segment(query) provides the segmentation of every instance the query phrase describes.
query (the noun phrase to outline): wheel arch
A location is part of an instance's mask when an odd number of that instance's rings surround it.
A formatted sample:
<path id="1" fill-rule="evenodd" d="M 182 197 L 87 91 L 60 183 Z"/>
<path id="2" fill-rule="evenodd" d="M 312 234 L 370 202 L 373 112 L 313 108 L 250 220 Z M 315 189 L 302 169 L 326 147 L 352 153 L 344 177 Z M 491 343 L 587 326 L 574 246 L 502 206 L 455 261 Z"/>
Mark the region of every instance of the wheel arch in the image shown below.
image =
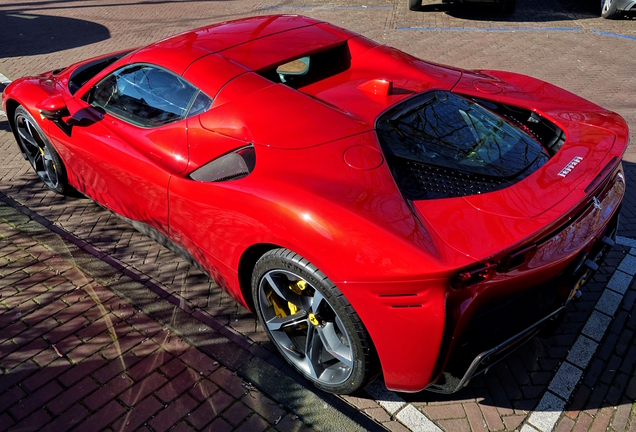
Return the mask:
<path id="1" fill-rule="evenodd" d="M 17 108 L 21 104 L 15 99 L 11 98 L 6 101 L 6 113 L 8 120 L 9 124 L 14 135 L 16 135 L 16 131 L 14 122 L 14 118 L 15 112 Z M 16 138 L 17 140 L 17 135 Z"/>
<path id="2" fill-rule="evenodd" d="M 264 254 L 271 250 L 283 247 L 272 243 L 259 243 L 248 247 L 242 254 L 239 260 L 238 269 L 238 280 L 241 293 L 246 304 L 249 308 L 251 312 L 255 313 L 254 302 L 253 304 L 251 283 L 252 273 L 257 262 Z"/>

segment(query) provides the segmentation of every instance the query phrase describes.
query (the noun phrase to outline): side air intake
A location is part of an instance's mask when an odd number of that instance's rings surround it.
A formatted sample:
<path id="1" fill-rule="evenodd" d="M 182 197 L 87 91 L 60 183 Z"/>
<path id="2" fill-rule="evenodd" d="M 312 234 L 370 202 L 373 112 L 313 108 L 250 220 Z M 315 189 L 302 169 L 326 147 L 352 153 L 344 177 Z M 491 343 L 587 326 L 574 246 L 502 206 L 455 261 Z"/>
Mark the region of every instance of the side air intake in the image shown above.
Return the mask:
<path id="1" fill-rule="evenodd" d="M 253 171 L 256 161 L 256 157 L 254 147 L 250 145 L 222 156 L 197 169 L 190 174 L 191 179 L 202 182 L 220 182 L 240 179 L 247 176 Z"/>

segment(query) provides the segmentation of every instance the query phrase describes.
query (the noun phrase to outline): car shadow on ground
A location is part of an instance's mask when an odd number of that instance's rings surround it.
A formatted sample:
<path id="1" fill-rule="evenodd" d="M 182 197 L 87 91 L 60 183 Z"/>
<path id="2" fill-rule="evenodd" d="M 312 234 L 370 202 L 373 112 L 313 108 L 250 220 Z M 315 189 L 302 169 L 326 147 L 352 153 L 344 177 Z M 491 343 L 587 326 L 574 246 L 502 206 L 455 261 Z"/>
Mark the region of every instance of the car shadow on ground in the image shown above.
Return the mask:
<path id="1" fill-rule="evenodd" d="M 0 119 L 0 131 L 4 131 L 9 132 L 11 131 L 8 120 L 5 117 L 3 120 L 1 116 Z M 1 89 L 1 85 L 0 87 Z"/>
<path id="2" fill-rule="evenodd" d="M 85 4 L 85 0 L 63 0 L 59 1 L 53 0 L 50 1 L 44 0 L 43 1 L 25 2 L 18 2 L 5 4 L 1 7 L 10 8 L 36 8 L 39 10 L 51 10 L 80 8 L 100 8 L 108 6 L 119 6 L 152 5 L 176 3 L 189 3 L 208 2 L 211 0 L 141 0 L 134 2 L 127 1 L 123 2 L 119 1 L 114 1 L 111 3 L 107 3 L 104 1 L 97 2 L 93 4 Z M 215 0 L 218 1 L 234 1 L 232 0 Z M 84 3 L 79 6 L 78 3 Z"/>
<path id="3" fill-rule="evenodd" d="M 89 21 L 71 18 L 34 14 L 26 12 L 20 12 L 2 11 L 0 17 L 0 58 L 21 57 L 51 53 L 87 45 L 105 40 L 110 38 L 110 32 L 105 26 Z"/>
<path id="4" fill-rule="evenodd" d="M 433 3 L 425 0 L 419 12 L 445 12 L 455 18 L 468 20 L 525 23 L 541 23 L 555 21 L 568 21 L 599 18 L 600 14 L 600 1 L 594 0 L 518 0 L 516 9 L 513 14 L 503 14 L 499 12 L 495 4 L 481 3 L 461 3 L 457 1 L 453 3 L 442 3 L 437 0 Z M 624 19 L 635 18 L 636 14 L 630 13 L 619 17 Z"/>

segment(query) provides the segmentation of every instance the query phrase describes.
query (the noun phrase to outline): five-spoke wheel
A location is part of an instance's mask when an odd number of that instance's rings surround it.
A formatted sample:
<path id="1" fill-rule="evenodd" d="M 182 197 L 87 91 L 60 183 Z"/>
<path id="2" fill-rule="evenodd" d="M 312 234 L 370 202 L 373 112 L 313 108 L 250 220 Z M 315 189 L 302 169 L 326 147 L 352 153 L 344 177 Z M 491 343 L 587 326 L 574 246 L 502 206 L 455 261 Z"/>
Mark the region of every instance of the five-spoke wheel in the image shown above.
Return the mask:
<path id="1" fill-rule="evenodd" d="M 69 188 L 67 181 L 66 172 L 64 165 L 55 150 L 31 115 L 21 106 L 16 109 L 14 117 L 14 125 L 16 134 L 16 138 L 21 152 L 30 163 L 36 173 L 46 186 L 52 190 L 63 194 L 67 192 Z"/>
<path id="2" fill-rule="evenodd" d="M 337 288 L 325 276 L 306 260 L 286 249 L 276 249 L 265 254 L 257 263 L 252 281 L 254 300 L 258 315 L 269 337 L 288 362 L 320 388 L 333 393 L 352 393 L 368 382 L 373 372 L 372 362 L 373 356 L 370 339 L 359 318 Z"/>

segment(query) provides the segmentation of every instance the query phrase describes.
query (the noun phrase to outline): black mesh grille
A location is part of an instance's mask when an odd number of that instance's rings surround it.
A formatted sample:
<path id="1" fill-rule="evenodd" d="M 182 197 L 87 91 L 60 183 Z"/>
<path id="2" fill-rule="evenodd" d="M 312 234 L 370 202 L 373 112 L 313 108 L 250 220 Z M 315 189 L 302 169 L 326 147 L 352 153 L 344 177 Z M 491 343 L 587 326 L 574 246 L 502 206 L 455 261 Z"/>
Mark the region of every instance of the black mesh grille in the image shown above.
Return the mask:
<path id="1" fill-rule="evenodd" d="M 400 158 L 392 158 L 391 164 L 398 186 L 406 198 L 414 200 L 443 198 L 465 196 L 495 191 L 507 186 L 508 182 L 500 178 L 495 178 L 432 166 L 421 163 Z"/>
<path id="2" fill-rule="evenodd" d="M 472 318 L 453 353 L 452 357 L 447 365 L 446 370 L 458 376 L 462 376 L 472 361 L 478 354 L 494 347 L 527 328 L 554 311 L 561 305 L 564 299 L 560 298 L 560 280 L 557 278 L 546 283 L 489 303 L 480 308 Z"/>

